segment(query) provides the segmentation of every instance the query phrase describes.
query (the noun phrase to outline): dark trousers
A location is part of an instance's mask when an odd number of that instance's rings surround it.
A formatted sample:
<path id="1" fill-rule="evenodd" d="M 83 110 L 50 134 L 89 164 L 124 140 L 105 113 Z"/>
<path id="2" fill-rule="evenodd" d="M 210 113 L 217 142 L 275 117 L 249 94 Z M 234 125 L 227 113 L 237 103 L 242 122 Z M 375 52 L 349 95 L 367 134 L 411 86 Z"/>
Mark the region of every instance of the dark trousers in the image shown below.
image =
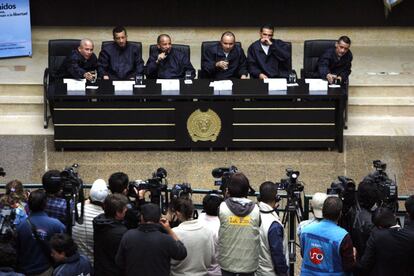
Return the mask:
<path id="1" fill-rule="evenodd" d="M 226 271 L 222 269 L 221 268 L 222 274 L 222 276 L 254 276 L 254 272 L 248 273 L 235 273 Z"/>

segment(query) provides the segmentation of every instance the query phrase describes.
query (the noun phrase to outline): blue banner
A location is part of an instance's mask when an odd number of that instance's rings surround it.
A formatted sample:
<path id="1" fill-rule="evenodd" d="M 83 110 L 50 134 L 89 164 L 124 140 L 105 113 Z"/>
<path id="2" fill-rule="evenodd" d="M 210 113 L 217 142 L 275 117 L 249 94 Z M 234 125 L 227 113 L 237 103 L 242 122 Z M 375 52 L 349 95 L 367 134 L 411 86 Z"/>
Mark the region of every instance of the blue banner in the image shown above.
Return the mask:
<path id="1" fill-rule="evenodd" d="M 30 9 L 29 0 L 0 0 L 0 58 L 8 57 L 27 56 L 31 56 L 32 54 L 31 27 L 30 20 Z"/>

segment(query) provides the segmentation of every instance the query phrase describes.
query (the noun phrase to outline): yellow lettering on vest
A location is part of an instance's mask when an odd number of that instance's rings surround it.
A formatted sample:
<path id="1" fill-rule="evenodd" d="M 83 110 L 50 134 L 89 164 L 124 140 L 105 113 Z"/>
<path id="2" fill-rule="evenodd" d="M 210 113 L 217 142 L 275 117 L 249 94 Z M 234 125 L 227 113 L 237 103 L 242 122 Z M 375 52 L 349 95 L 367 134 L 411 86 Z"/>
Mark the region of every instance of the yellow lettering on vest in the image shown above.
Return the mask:
<path id="1" fill-rule="evenodd" d="M 229 224 L 232 225 L 246 226 L 250 225 L 251 216 L 250 218 L 250 216 L 241 217 L 235 216 L 229 216 Z"/>

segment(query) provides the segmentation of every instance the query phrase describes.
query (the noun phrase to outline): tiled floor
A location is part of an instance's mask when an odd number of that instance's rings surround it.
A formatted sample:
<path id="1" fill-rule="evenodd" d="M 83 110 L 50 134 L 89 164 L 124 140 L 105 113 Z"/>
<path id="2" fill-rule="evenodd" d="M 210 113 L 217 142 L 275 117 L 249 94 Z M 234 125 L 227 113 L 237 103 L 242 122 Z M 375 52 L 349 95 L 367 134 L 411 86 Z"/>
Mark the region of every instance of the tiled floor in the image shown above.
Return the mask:
<path id="1" fill-rule="evenodd" d="M 324 191 L 338 175 L 345 175 L 354 179 L 357 183 L 372 170 L 372 160 L 380 159 L 388 165 L 387 171 L 392 178 L 396 175 L 400 194 L 414 194 L 414 137 L 346 137 L 344 152 L 317 150 L 295 150 L 239 151 L 92 151 L 54 151 L 53 136 L 0 136 L 0 166 L 4 168 L 7 173 L 6 177 L 0 180 L 3 183 L 16 178 L 21 180 L 25 183 L 40 183 L 42 174 L 48 169 L 60 169 L 77 162 L 80 166 L 79 172 L 85 183 L 91 183 L 98 178 L 108 179 L 110 174 L 117 171 L 124 171 L 133 179 L 147 179 L 159 167 L 164 167 L 168 172 L 169 184 L 186 182 L 191 183 L 194 188 L 214 189 L 211 170 L 217 167 L 223 167 L 234 165 L 248 176 L 251 181 L 253 187 L 257 188 L 265 180 L 278 181 L 285 176 L 285 168 L 290 167 L 300 171 L 300 178 L 305 184 L 305 194 L 311 194 L 318 191 Z"/>

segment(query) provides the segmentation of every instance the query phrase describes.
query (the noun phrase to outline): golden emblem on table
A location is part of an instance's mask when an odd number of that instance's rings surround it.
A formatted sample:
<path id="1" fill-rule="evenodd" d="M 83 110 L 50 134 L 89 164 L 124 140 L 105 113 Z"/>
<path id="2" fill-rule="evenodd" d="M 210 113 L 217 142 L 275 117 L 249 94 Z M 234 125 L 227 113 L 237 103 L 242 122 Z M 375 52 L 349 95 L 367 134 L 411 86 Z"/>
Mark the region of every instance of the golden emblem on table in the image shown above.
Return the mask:
<path id="1" fill-rule="evenodd" d="M 221 120 L 217 113 L 210 109 L 209 108 L 206 112 L 202 112 L 199 108 L 190 115 L 187 121 L 187 129 L 190 136 L 193 142 L 202 141 L 215 141 L 220 133 L 221 129 Z"/>

